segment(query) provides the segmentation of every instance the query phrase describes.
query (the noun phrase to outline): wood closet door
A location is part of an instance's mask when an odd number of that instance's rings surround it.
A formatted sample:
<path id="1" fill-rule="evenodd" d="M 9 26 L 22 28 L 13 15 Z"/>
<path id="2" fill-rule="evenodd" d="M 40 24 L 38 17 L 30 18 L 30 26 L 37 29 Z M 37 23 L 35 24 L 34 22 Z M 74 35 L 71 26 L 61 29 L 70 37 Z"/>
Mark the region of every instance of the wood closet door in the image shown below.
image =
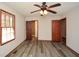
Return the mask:
<path id="1" fill-rule="evenodd" d="M 52 40 L 55 42 L 60 42 L 61 40 L 61 27 L 60 20 L 56 20 L 52 21 Z"/>
<path id="2" fill-rule="evenodd" d="M 26 36 L 27 40 L 32 40 L 32 37 L 35 36 L 35 21 L 26 21 Z"/>
<path id="3" fill-rule="evenodd" d="M 31 32 L 32 32 L 31 26 L 31 22 L 27 21 L 26 22 L 26 36 L 27 40 L 31 40 L 32 38 Z"/>

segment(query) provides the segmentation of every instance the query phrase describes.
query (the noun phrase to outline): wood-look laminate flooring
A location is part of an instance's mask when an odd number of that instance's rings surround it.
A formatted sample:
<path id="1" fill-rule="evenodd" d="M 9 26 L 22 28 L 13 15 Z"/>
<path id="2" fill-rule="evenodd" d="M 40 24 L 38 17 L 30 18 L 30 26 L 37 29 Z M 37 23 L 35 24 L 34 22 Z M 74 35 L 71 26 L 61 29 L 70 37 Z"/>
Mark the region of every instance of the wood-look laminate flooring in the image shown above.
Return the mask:
<path id="1" fill-rule="evenodd" d="M 24 43 L 15 50 L 18 50 L 14 53 L 12 53 L 7 57 L 78 57 L 76 55 L 71 52 L 71 50 L 69 50 L 66 46 L 61 43 L 55 43 L 48 41 L 24 41 L 26 42 L 22 42 Z"/>

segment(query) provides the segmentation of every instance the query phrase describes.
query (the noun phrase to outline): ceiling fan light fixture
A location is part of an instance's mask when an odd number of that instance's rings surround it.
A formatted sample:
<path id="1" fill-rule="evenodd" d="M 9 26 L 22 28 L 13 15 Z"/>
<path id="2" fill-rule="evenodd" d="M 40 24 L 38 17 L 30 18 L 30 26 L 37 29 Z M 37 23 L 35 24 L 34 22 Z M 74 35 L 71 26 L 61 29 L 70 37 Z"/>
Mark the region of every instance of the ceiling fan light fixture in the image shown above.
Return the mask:
<path id="1" fill-rule="evenodd" d="M 42 11 L 41 9 L 40 14 L 43 15 L 47 15 L 48 11 L 47 13 L 47 10 Z"/>
<path id="2" fill-rule="evenodd" d="M 44 10 L 44 14 L 47 15 L 48 11 L 47 13 L 47 10 Z"/>
<path id="3" fill-rule="evenodd" d="M 40 14 L 43 15 L 44 15 L 44 13 L 41 9 Z"/>

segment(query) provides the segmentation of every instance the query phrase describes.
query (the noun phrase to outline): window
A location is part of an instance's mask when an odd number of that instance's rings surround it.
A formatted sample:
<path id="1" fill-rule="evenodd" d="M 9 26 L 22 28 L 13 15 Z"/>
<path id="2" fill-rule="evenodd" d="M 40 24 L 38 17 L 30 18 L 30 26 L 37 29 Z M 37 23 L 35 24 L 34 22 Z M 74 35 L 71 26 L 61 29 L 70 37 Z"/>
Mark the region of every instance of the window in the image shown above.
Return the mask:
<path id="1" fill-rule="evenodd" d="M 2 10 L 0 10 L 0 45 L 11 41 L 15 39 L 15 16 L 14 15 Z"/>

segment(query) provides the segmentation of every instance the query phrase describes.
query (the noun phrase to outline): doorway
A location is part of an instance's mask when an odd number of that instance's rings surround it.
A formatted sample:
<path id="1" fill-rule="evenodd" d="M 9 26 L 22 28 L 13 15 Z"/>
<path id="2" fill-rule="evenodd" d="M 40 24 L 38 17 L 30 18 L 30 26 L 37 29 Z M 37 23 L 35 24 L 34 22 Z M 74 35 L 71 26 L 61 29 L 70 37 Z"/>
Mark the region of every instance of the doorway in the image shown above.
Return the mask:
<path id="1" fill-rule="evenodd" d="M 52 23 L 52 41 L 55 42 L 64 42 L 62 43 L 66 44 L 66 18 L 62 18 L 64 19 L 57 20 L 53 20 Z"/>
<path id="2" fill-rule="evenodd" d="M 36 20 L 32 20 L 34 21 L 26 21 L 26 40 L 37 40 L 38 38 L 38 21 Z"/>
<path id="3" fill-rule="evenodd" d="M 64 18 L 60 20 L 61 24 L 61 33 L 62 43 L 66 45 L 66 18 Z"/>

